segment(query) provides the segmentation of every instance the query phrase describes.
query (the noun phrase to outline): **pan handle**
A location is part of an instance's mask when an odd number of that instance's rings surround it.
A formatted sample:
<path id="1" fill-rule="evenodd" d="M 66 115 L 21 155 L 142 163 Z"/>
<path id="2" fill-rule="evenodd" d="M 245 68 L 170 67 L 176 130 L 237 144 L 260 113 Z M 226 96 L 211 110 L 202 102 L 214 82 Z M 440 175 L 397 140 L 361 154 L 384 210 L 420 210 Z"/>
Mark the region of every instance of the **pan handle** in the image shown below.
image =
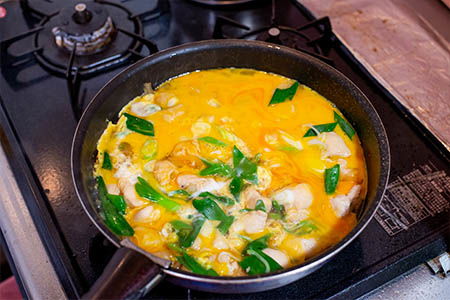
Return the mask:
<path id="1" fill-rule="evenodd" d="M 101 275 L 87 293 L 81 299 L 135 299 L 143 296 L 160 282 L 164 278 L 164 273 L 160 267 L 141 253 L 125 247 L 121 247 L 116 252 L 106 267 Z"/>

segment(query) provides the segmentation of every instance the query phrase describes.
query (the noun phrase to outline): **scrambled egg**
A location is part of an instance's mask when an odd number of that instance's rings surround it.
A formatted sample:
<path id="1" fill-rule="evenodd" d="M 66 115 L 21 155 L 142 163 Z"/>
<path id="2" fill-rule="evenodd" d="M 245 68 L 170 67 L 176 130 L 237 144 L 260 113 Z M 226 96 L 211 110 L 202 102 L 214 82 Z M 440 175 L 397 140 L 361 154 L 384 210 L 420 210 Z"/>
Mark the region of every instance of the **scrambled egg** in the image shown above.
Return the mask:
<path id="1" fill-rule="evenodd" d="M 191 256 L 205 269 L 212 269 L 222 276 L 243 276 L 248 272 L 238 265 L 246 254 L 242 253 L 250 241 L 269 235 L 267 247 L 262 251 L 283 267 L 289 267 L 305 260 L 341 240 L 356 225 L 356 217 L 352 211 L 366 194 L 366 173 L 363 153 L 357 134 L 351 138 L 338 123 L 331 131 L 319 131 L 314 125 L 336 123 L 336 113 L 343 117 L 336 107 L 320 95 L 306 86 L 300 84 L 292 99 L 268 106 L 276 90 L 290 87 L 295 81 L 278 75 L 253 70 L 229 68 L 194 72 L 174 78 L 164 83 L 157 89 L 134 99 L 122 109 L 117 124 L 109 123 L 98 143 L 98 158 L 94 175 L 103 177 L 109 194 L 122 195 L 127 205 L 124 217 L 134 230 L 132 241 L 145 250 L 174 261 L 181 268 L 190 268 L 176 261 L 181 252 Z M 184 238 L 172 221 L 179 220 L 190 226 L 202 213 L 193 204 L 195 198 L 205 194 L 209 193 L 222 199 L 213 199 L 225 215 L 234 219 L 225 232 L 219 230 L 221 222 L 203 214 L 206 219 L 189 247 L 180 247 L 180 239 Z M 258 166 L 253 172 L 257 180 L 243 179 L 240 194 L 234 195 L 229 185 L 238 172 L 235 167 L 233 147 L 237 147 L 250 163 Z M 175 203 L 178 208 L 171 210 L 138 194 L 136 187 L 140 177 L 157 191 Z M 154 135 L 143 134 L 129 127 L 125 113 L 147 121 L 153 125 Z M 325 191 L 326 172 L 338 164 L 340 168 L 339 179 L 332 194 Z M 208 163 L 221 163 L 221 172 L 201 176 Z M 108 153 L 112 168 L 103 168 L 106 153 Z M 313 134 L 305 137 L 311 130 Z"/>

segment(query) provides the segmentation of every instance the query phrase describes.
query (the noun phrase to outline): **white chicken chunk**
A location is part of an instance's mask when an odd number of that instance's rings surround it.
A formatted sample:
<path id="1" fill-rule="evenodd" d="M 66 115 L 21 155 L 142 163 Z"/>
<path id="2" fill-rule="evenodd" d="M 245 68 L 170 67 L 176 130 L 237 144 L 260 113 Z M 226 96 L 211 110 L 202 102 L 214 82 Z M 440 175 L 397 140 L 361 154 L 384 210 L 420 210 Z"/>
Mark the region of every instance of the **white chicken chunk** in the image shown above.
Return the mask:
<path id="1" fill-rule="evenodd" d="M 135 187 L 134 186 L 137 181 L 137 177 L 141 175 L 139 170 L 133 167 L 129 158 L 118 161 L 116 174 L 115 172 L 114 177 L 118 178 L 118 187 L 122 193 L 127 204 L 131 207 L 136 207 L 145 204 L 144 200 L 139 199 L 135 191 Z"/>
<path id="2" fill-rule="evenodd" d="M 219 232 L 218 232 L 213 242 L 213 246 L 217 249 L 223 250 L 224 249 L 228 249 L 229 247 L 226 238 Z"/>
<path id="3" fill-rule="evenodd" d="M 333 132 L 324 132 L 318 135 L 319 139 L 325 144 L 324 155 L 327 157 L 339 156 L 344 157 L 348 157 L 352 154 L 350 150 L 347 146 L 344 141 L 337 133 Z"/>
<path id="4" fill-rule="evenodd" d="M 110 194 L 116 195 L 120 194 L 120 190 L 118 186 L 115 184 L 108 184 L 106 185 L 107 191 Z"/>
<path id="5" fill-rule="evenodd" d="M 141 209 L 135 214 L 133 218 L 135 222 L 153 222 L 159 219 L 161 215 L 160 210 L 156 209 L 155 210 L 152 206 L 148 206 Z"/>
<path id="6" fill-rule="evenodd" d="M 302 249 L 304 253 L 307 257 L 313 254 L 316 250 L 318 245 L 316 239 L 312 238 L 302 238 L 301 241 Z"/>
<path id="7" fill-rule="evenodd" d="M 348 214 L 352 203 L 358 198 L 361 190 L 361 186 L 360 185 L 356 185 L 351 188 L 351 190 L 345 195 L 338 195 L 330 199 L 331 204 L 335 213 L 338 217 L 342 217 Z"/>
<path id="8" fill-rule="evenodd" d="M 355 176 L 355 170 L 347 167 L 347 161 L 344 159 L 338 159 L 337 162 L 339 163 L 340 167 L 340 174 L 342 177 L 343 178 L 351 178 Z"/>
<path id="9" fill-rule="evenodd" d="M 267 213 L 271 210 L 272 206 L 271 200 L 261 195 L 253 186 L 249 186 L 244 190 L 240 196 L 241 200 L 244 204 L 246 208 L 254 209 L 256 205 L 258 200 L 262 200 L 265 206 L 266 210 Z"/>
<path id="10" fill-rule="evenodd" d="M 313 199 L 313 195 L 310 188 L 308 184 L 303 183 L 294 186 L 290 186 L 274 192 L 272 195 L 272 199 L 276 200 L 280 204 L 284 205 L 287 210 L 294 208 L 300 210 L 308 208 L 312 203 Z"/>
<path id="11" fill-rule="evenodd" d="M 156 179 L 162 186 L 166 186 L 166 185 L 170 184 L 171 180 L 175 177 L 178 171 L 175 165 L 171 163 L 171 162 L 167 160 L 162 160 L 164 161 L 159 161 L 155 163 L 153 171 Z"/>
<path id="12" fill-rule="evenodd" d="M 233 224 L 230 229 L 231 232 L 240 232 L 244 231 L 249 234 L 252 234 L 261 232 L 264 230 L 267 218 L 267 213 L 257 210 L 259 211 L 251 211 L 242 216 L 236 220 Z"/>
<path id="13" fill-rule="evenodd" d="M 194 175 L 182 175 L 177 177 L 177 182 L 180 188 L 184 189 L 191 194 L 191 197 L 197 197 L 200 193 L 205 192 L 211 192 L 222 189 L 226 184 L 226 182 L 219 182 L 211 178 L 207 178 L 201 177 Z"/>
<path id="14" fill-rule="evenodd" d="M 270 257 L 283 267 L 286 267 L 289 263 L 289 258 L 284 252 L 270 248 L 267 248 L 261 251 Z"/>
<path id="15" fill-rule="evenodd" d="M 207 135 L 209 134 L 211 130 L 211 126 L 209 123 L 201 121 L 197 121 L 191 126 L 191 130 L 194 138 L 196 138 Z"/>
<path id="16" fill-rule="evenodd" d="M 156 104 L 145 102 L 136 102 L 131 105 L 131 112 L 138 116 L 143 117 L 145 117 L 155 113 L 161 110 L 160 106 Z"/>
<path id="17" fill-rule="evenodd" d="M 118 186 L 121 191 L 128 206 L 132 207 L 130 208 L 141 206 L 145 204 L 144 200 L 139 199 L 136 193 L 134 183 L 132 182 L 127 178 L 120 178 L 118 181 Z"/>

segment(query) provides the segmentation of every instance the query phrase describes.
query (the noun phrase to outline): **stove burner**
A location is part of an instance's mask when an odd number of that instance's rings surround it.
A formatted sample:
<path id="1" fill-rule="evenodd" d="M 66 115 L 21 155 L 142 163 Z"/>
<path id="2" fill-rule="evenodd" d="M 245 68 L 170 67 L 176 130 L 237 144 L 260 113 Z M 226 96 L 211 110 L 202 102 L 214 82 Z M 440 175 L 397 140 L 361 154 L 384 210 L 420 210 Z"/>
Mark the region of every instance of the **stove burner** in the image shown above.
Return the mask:
<path id="1" fill-rule="evenodd" d="M 0 41 L 0 63 L 2 72 L 9 72 L 18 75 L 34 58 L 51 74 L 66 78 L 69 93 L 74 114 L 77 119 L 81 116 L 83 104 L 83 91 L 80 96 L 81 81 L 90 77 L 112 69 L 130 61 L 135 61 L 158 51 L 157 45 L 144 37 L 142 22 L 149 22 L 161 16 L 170 10 L 167 0 L 158 0 L 151 5 L 150 9 L 139 6 L 139 12 L 132 12 L 123 5 L 105 0 L 80 2 L 74 1 L 20 0 L 24 13 L 38 19 L 38 24 L 28 31 L 17 35 L 6 40 Z M 9 50 L 14 43 L 32 37 L 32 49 L 20 54 Z"/>
<path id="2" fill-rule="evenodd" d="M 62 25 L 52 28 L 52 32 L 55 37 L 55 42 L 58 47 L 68 50 L 70 52 L 74 50 L 76 55 L 87 55 L 102 51 L 112 40 L 114 36 L 115 30 L 112 19 L 107 14 L 100 4 L 92 3 L 78 3 L 72 8 L 64 8 L 60 13 L 58 17 Z"/>
<path id="3" fill-rule="evenodd" d="M 217 17 L 213 33 L 213 38 L 218 39 L 228 38 L 251 39 L 255 39 L 286 46 L 299 50 L 322 60 L 329 64 L 333 64 L 332 60 L 327 57 L 329 51 L 333 44 L 333 35 L 330 22 L 328 17 L 320 18 L 296 28 L 279 25 L 276 19 L 276 1 L 272 0 L 272 12 L 270 25 L 268 26 L 251 30 L 248 26 L 239 23 L 233 20 L 223 16 Z M 248 31 L 243 34 L 235 36 L 230 36 L 224 33 L 224 27 L 227 26 L 242 29 Z"/>

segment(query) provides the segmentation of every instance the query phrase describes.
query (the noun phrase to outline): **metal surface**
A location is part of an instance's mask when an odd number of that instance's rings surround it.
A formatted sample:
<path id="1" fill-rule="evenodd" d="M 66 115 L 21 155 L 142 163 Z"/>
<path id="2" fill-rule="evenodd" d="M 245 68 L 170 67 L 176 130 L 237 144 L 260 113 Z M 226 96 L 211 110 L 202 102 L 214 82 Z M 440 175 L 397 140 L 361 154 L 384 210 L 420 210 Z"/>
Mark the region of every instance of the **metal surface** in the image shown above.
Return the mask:
<path id="1" fill-rule="evenodd" d="M 77 193 L 83 206 L 90 218 L 105 235 L 114 243 L 118 243 L 118 237 L 111 233 L 100 216 L 94 177 L 92 157 L 95 157 L 97 142 L 107 125 L 106 120 L 116 120 L 118 113 L 126 103 L 141 93 L 145 84 L 151 81 L 155 87 L 170 78 L 189 72 L 206 69 L 229 67 L 250 68 L 282 75 L 292 78 L 310 87 L 334 103 L 344 114 L 356 129 L 364 151 L 368 175 L 368 190 L 366 199 L 358 216 L 358 224 L 344 239 L 319 255 L 297 266 L 268 275 L 237 277 L 219 277 L 202 276 L 175 269 L 163 270 L 170 276 L 168 280 L 185 287 L 212 292 L 228 293 L 264 291 L 282 286 L 310 274 L 332 258 L 361 233 L 373 216 L 382 198 L 389 174 L 390 164 L 389 146 L 385 130 L 377 113 L 362 92 L 350 81 L 335 69 L 315 58 L 289 48 L 258 41 L 228 40 L 211 40 L 182 45 L 159 52 L 136 63 L 115 77 L 105 85 L 89 104 L 82 116 L 76 130 L 72 147 L 72 174 Z M 168 66 L 178 66 L 173 69 Z"/>
<path id="2" fill-rule="evenodd" d="M 0 227 L 8 248 L 13 249 L 20 249 L 20 251 L 12 251 L 11 254 L 13 262 L 24 286 L 26 296 L 31 299 L 65 299 L 66 295 L 59 281 L 56 273 L 48 256 L 44 245 L 40 239 L 25 202 L 18 187 L 6 157 L 4 150 L 0 146 L 0 189 L 1 193 L 0 210 Z"/>
<path id="3" fill-rule="evenodd" d="M 450 278 L 444 278 L 433 275 L 425 265 L 421 265 L 400 276 L 394 280 L 376 289 L 372 292 L 358 299 L 361 300 L 423 300 L 421 299 L 435 300 L 448 299 L 450 294 Z"/>

